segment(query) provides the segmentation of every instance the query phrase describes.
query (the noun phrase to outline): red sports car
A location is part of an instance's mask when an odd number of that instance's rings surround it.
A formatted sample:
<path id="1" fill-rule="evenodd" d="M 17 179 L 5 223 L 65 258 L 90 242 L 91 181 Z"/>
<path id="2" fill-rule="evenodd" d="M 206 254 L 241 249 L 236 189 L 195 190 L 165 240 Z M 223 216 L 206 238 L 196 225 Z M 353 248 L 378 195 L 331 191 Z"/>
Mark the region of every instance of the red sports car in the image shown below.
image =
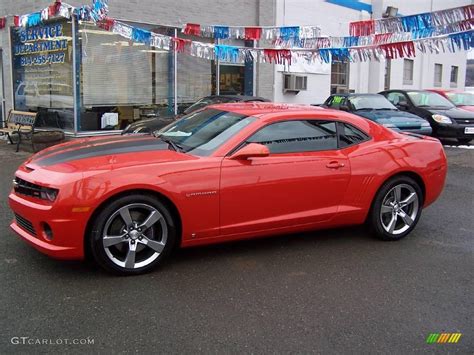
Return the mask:
<path id="1" fill-rule="evenodd" d="M 77 140 L 49 148 L 36 154 L 18 168 L 9 201 L 16 218 L 10 226 L 20 237 L 42 252 L 56 258 L 80 259 L 90 255 L 105 269 L 124 274 L 136 274 L 147 271 L 159 264 L 176 245 L 184 247 L 324 228 L 368 223 L 375 235 L 384 240 L 398 240 L 410 233 L 418 222 L 422 209 L 435 201 L 443 189 L 447 170 L 446 158 L 442 146 L 437 139 L 411 134 L 400 134 L 368 120 L 345 112 L 306 106 L 249 103 L 216 105 L 184 117 L 150 136 L 114 136 Z"/>
<path id="2" fill-rule="evenodd" d="M 443 96 L 451 101 L 455 105 L 459 108 L 469 111 L 474 112 L 474 94 L 470 92 L 465 92 L 453 90 L 433 89 L 429 89 L 428 91 L 435 92 Z"/>

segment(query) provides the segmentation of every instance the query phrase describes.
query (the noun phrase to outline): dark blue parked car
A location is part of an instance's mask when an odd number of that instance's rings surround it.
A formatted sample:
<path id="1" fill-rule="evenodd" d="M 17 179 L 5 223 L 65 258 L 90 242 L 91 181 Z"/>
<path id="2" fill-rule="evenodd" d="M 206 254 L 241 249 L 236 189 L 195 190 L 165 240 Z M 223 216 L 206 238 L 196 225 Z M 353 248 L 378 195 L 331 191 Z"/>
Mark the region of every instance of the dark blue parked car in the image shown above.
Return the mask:
<path id="1" fill-rule="evenodd" d="M 399 131 L 428 135 L 432 134 L 432 129 L 428 121 L 420 117 L 408 112 L 399 110 L 383 96 L 378 94 L 352 94 L 335 94 L 330 96 L 321 107 L 326 107 L 346 111 L 358 115 L 376 122 L 389 128 Z"/>

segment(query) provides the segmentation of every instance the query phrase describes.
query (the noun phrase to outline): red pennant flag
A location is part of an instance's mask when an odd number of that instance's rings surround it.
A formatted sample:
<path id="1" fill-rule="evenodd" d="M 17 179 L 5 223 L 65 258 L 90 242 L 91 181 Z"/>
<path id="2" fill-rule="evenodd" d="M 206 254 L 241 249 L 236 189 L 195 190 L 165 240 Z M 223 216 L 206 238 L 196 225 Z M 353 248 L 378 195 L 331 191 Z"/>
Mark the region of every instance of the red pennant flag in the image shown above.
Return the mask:
<path id="1" fill-rule="evenodd" d="M 376 34 L 374 37 L 374 39 L 373 44 L 376 45 L 383 44 L 388 42 L 392 36 L 392 33 L 386 33 L 382 34 Z"/>
<path id="2" fill-rule="evenodd" d="M 111 31 L 115 23 L 115 19 L 107 17 L 106 16 L 103 20 L 98 23 L 98 27 L 99 27 L 107 31 Z"/>
<path id="3" fill-rule="evenodd" d="M 187 25 L 186 23 L 184 30 L 184 34 L 198 36 L 202 35 L 201 34 L 201 29 L 199 24 L 194 24 L 188 23 Z"/>
<path id="4" fill-rule="evenodd" d="M 260 40 L 262 31 L 263 30 L 259 27 L 245 27 L 245 39 L 248 40 Z"/>
<path id="5" fill-rule="evenodd" d="M 2 17 L 1 19 L 0 17 L 0 29 L 1 29 L 5 28 L 6 24 L 6 17 Z"/>
<path id="6" fill-rule="evenodd" d="M 191 40 L 187 39 L 177 38 L 178 37 L 173 37 L 172 40 L 174 44 L 174 48 L 176 52 L 180 52 L 180 53 L 185 51 L 187 45 L 191 44 Z"/>
<path id="7" fill-rule="evenodd" d="M 413 41 L 408 41 L 406 42 L 392 43 L 380 45 L 380 47 L 384 52 L 386 59 L 394 59 L 398 58 L 411 57 L 415 56 L 415 47 Z"/>
<path id="8" fill-rule="evenodd" d="M 264 49 L 264 55 L 267 59 L 269 63 L 282 64 L 286 64 L 284 63 L 291 64 L 292 58 L 291 51 L 287 49 Z"/>
<path id="9" fill-rule="evenodd" d="M 17 27 L 21 26 L 20 25 L 20 17 L 17 15 L 15 15 L 14 18 L 14 25 Z"/>
<path id="10" fill-rule="evenodd" d="M 351 36 L 367 36 L 375 33 L 375 21 L 373 20 L 365 20 L 363 21 L 351 22 L 350 24 L 349 31 Z"/>

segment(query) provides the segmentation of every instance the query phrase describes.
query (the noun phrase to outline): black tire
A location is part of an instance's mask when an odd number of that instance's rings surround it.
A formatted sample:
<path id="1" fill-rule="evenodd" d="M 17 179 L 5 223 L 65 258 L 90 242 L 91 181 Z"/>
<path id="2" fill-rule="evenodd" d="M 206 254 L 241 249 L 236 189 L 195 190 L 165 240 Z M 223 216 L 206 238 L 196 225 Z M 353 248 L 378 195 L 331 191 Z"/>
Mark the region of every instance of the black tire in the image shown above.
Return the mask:
<path id="1" fill-rule="evenodd" d="M 424 197 L 422 190 L 418 183 L 413 179 L 407 176 L 396 176 L 384 183 L 375 196 L 368 218 L 368 223 L 371 230 L 376 237 L 382 240 L 389 241 L 394 241 L 402 239 L 414 229 L 421 215 Z M 412 193 L 416 194 L 416 202 L 411 202 L 404 207 L 401 207 L 407 199 Z M 396 202 L 395 194 L 399 188 L 401 197 Z M 393 220 L 395 225 L 391 234 L 390 227 Z"/>
<path id="2" fill-rule="evenodd" d="M 112 201 L 103 208 L 94 218 L 89 239 L 89 244 L 92 256 L 99 265 L 106 270 L 121 275 L 135 275 L 145 273 L 157 267 L 168 255 L 174 247 L 177 240 L 177 229 L 173 218 L 167 206 L 158 199 L 152 196 L 140 194 L 131 194 Z M 153 211 L 158 211 L 159 219 L 150 227 L 142 227 L 139 234 L 137 227 L 144 224 L 152 214 L 158 215 Z M 116 244 L 106 247 L 104 243 L 104 233 L 113 235 L 118 240 L 120 234 L 121 241 Z M 124 219 L 121 215 L 121 210 L 129 211 L 130 221 L 135 222 L 133 229 L 124 230 L 126 224 Z M 129 254 L 133 254 L 133 268 L 127 267 L 127 259 Z M 163 250 L 154 250 L 159 242 Z M 135 244 L 136 251 L 132 251 L 133 246 L 129 243 Z M 144 242 L 150 243 L 154 248 L 147 246 Z M 143 256 L 144 260 L 140 261 L 139 256 Z M 121 262 L 125 265 L 117 265 Z"/>
<path id="3" fill-rule="evenodd" d="M 472 140 L 473 139 L 467 138 L 459 138 L 461 139 L 457 139 L 458 143 L 461 145 L 469 145 Z"/>

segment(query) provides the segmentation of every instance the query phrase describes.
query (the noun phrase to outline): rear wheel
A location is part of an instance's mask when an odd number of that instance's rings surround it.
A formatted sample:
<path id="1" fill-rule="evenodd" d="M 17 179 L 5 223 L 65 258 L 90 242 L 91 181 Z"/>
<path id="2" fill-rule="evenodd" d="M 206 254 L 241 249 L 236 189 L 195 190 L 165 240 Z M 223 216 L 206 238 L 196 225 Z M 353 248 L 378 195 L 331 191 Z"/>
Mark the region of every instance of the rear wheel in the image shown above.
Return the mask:
<path id="1" fill-rule="evenodd" d="M 379 238 L 383 240 L 398 240 L 409 234 L 415 227 L 421 215 L 423 196 L 422 191 L 418 183 L 410 177 L 404 176 L 400 176 L 387 181 L 379 190 L 374 200 L 369 217 L 369 221 L 374 234 Z"/>
<path id="2" fill-rule="evenodd" d="M 93 223 L 90 245 L 95 261 L 106 270 L 121 274 L 139 274 L 149 271 L 159 264 L 172 249 L 176 239 L 176 228 L 171 214 L 166 206 L 155 198 L 148 196 L 136 194 L 122 197 L 110 203 L 98 214 Z"/>

